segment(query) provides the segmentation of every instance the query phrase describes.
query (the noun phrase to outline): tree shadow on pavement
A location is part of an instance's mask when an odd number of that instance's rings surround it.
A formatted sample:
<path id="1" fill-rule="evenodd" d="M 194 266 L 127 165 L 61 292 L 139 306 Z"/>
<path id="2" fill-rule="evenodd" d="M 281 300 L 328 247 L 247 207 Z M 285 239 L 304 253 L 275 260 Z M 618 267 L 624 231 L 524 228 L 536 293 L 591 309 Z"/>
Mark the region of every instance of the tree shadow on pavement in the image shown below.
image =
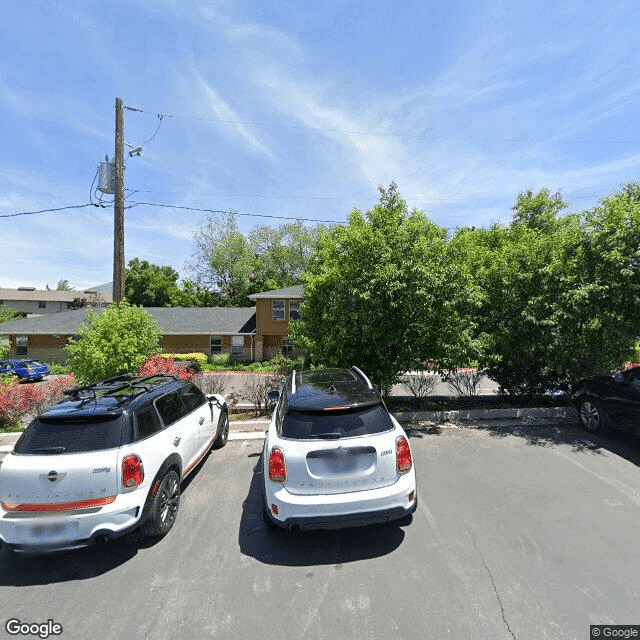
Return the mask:
<path id="1" fill-rule="evenodd" d="M 404 540 L 405 533 L 399 525 L 392 523 L 334 530 L 303 531 L 293 532 L 282 529 L 269 529 L 264 522 L 262 515 L 264 489 L 263 488 L 262 455 L 260 455 L 255 466 L 248 494 L 243 504 L 243 511 L 239 529 L 239 546 L 242 553 L 266 564 L 288 566 L 335 565 L 339 568 L 342 564 L 386 555 L 398 548 Z"/>
<path id="2" fill-rule="evenodd" d="M 573 451 L 598 455 L 609 452 L 627 460 L 636 466 L 640 466 L 640 437 L 630 433 L 612 430 L 604 434 L 593 434 L 586 432 L 575 418 L 552 420 L 514 419 L 508 424 L 501 421 L 477 421 L 455 424 L 453 432 L 458 429 L 482 431 L 495 438 L 518 437 L 531 446 L 544 447 L 569 446 Z M 430 436 L 439 436 L 452 429 L 431 423 L 415 424 L 405 428 L 411 438 L 424 438 Z"/>

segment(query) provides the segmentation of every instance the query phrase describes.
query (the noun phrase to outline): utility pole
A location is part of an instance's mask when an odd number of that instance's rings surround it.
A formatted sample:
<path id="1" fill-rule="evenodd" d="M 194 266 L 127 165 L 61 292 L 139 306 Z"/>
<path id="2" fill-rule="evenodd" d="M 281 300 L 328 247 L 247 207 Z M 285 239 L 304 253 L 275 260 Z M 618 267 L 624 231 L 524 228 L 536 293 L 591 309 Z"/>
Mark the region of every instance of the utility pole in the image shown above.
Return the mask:
<path id="1" fill-rule="evenodd" d="M 115 184 L 114 207 L 114 252 L 113 275 L 113 302 L 121 302 L 125 295 L 124 273 L 125 269 L 124 248 L 124 115 L 123 102 L 121 98 L 116 98 L 115 112 Z"/>

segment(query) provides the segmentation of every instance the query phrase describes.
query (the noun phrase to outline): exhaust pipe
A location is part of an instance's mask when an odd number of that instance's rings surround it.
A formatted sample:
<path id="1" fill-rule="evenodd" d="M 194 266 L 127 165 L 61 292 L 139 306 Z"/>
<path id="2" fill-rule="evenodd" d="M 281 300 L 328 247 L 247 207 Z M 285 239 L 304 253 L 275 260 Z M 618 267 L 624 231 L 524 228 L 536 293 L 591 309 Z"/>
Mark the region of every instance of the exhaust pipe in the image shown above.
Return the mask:
<path id="1" fill-rule="evenodd" d="M 300 528 L 298 524 L 294 523 L 290 523 L 287 527 L 288 531 L 292 533 L 298 532 Z"/>

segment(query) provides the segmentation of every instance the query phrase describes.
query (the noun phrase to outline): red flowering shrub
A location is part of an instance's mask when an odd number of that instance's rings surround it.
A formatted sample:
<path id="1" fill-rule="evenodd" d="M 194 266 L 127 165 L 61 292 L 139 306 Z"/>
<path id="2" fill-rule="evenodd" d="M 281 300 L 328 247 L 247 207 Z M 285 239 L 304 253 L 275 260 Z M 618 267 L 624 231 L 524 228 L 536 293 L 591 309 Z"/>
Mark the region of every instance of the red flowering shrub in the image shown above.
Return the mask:
<path id="1" fill-rule="evenodd" d="M 139 375 L 147 376 L 159 373 L 165 373 L 169 375 L 173 375 L 182 379 L 191 380 L 195 377 L 196 371 L 185 364 L 179 364 L 171 358 L 167 358 L 161 355 L 156 355 L 145 362 L 139 369 Z"/>
<path id="2" fill-rule="evenodd" d="M 0 428 L 15 428 L 19 427 L 24 418 L 40 413 L 62 398 L 64 390 L 73 387 L 75 383 L 73 375 L 69 374 L 35 384 L 21 384 L 15 379 L 6 384 L 0 385 Z"/>

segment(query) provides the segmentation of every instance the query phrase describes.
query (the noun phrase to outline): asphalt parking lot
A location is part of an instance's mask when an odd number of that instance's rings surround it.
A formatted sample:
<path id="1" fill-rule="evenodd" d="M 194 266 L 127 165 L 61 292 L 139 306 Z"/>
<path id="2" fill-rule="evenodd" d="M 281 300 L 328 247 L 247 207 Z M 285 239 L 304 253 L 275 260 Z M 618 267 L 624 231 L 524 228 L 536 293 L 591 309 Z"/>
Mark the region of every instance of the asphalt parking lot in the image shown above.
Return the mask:
<path id="1" fill-rule="evenodd" d="M 177 523 L 166 538 L 153 544 L 134 535 L 108 546 L 37 557 L 0 552 L 0 599 L 4 623 L 12 617 L 29 622 L 54 621 L 62 625 L 64 638 L 276 638 L 511 639 L 589 638 L 589 624 L 640 623 L 640 542 L 640 439 L 623 434 L 594 438 L 581 431 L 576 422 L 533 426 L 515 422 L 509 426 L 493 424 L 429 425 L 412 431 L 411 438 L 417 472 L 420 503 L 411 526 L 388 525 L 338 531 L 292 533 L 266 530 L 260 515 L 260 460 L 262 441 L 242 436 L 207 457 L 196 475 L 185 484 Z"/>

